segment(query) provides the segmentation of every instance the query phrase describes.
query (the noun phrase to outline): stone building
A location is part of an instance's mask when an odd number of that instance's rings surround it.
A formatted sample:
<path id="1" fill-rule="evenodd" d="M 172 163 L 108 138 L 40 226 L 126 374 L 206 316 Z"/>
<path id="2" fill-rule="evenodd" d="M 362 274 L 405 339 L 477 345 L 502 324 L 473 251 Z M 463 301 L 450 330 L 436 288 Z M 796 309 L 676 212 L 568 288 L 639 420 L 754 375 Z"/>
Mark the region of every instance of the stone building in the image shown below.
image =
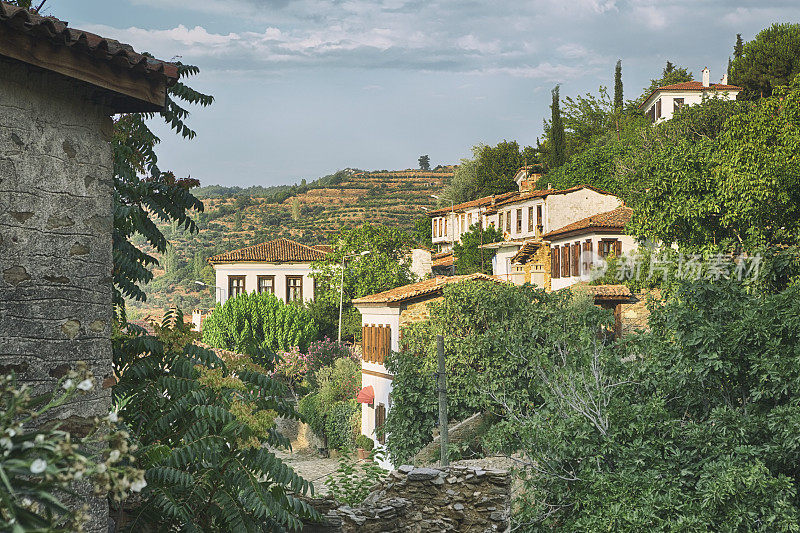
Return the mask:
<path id="1" fill-rule="evenodd" d="M 82 31 L 68 28 L 67 23 L 0 2 L 0 372 L 16 372 L 21 380 L 40 390 L 51 387 L 77 360 L 87 361 L 99 385 L 111 377 L 113 175 L 111 140 L 113 129 L 112 115 L 122 112 L 159 111 L 165 104 L 166 88 L 179 77 L 176 66 L 137 54 L 129 46 Z M 111 390 L 98 386 L 91 394 L 63 409 L 64 428 L 79 435 L 89 419 L 109 412 Z M 104 500 L 93 500 L 91 531 L 107 530 L 107 505 Z"/>

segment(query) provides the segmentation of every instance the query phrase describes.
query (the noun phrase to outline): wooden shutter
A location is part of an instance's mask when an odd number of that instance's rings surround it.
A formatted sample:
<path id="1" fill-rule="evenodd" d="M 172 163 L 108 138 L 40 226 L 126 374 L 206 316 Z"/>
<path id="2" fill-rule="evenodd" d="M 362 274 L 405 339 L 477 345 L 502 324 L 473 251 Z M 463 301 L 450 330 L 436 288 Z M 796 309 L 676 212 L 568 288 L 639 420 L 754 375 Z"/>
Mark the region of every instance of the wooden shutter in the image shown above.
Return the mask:
<path id="1" fill-rule="evenodd" d="M 559 255 L 560 251 L 558 246 L 554 246 L 556 247 L 551 248 L 551 278 L 560 278 L 560 266 Z"/>
<path id="2" fill-rule="evenodd" d="M 378 404 L 375 409 L 375 431 L 377 439 L 380 444 L 385 444 L 385 435 L 382 430 L 382 426 L 385 424 L 386 412 L 384 404 Z"/>
<path id="3" fill-rule="evenodd" d="M 614 244 L 614 252 L 617 257 L 620 257 L 622 253 L 622 245 L 620 240 L 615 240 L 613 244 Z"/>
<path id="4" fill-rule="evenodd" d="M 580 276 L 581 272 L 580 271 L 580 242 L 571 245 L 572 255 L 572 272 L 573 276 Z"/>
<path id="5" fill-rule="evenodd" d="M 565 244 L 562 248 L 561 261 L 562 262 L 561 269 L 562 277 L 570 277 L 570 249 L 569 245 Z"/>

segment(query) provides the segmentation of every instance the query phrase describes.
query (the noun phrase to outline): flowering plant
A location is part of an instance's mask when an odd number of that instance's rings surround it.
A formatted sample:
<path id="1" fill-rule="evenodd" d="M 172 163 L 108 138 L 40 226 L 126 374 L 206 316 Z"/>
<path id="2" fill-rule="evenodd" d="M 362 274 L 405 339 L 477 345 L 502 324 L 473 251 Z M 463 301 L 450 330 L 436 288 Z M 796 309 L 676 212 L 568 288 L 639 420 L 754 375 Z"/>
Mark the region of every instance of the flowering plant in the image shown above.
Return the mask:
<path id="1" fill-rule="evenodd" d="M 0 376 L 0 531 L 80 531 L 86 518 L 86 507 L 77 509 L 68 507 L 62 500 L 69 494 L 74 494 L 74 482 L 89 483 L 98 497 L 109 495 L 117 501 L 125 499 L 130 492 L 140 492 L 146 484 L 143 471 L 127 466 L 135 447 L 129 445 L 127 432 L 116 430 L 115 424 L 119 419 L 114 411 L 102 419 L 96 418 L 88 435 L 84 438 L 76 439 L 57 425 L 42 423 L 52 417 L 53 411 L 78 396 L 84 395 L 94 387 L 94 378 L 84 363 L 79 363 L 58 384 L 55 390 L 43 396 L 33 396 L 27 385 L 19 385 L 14 375 Z M 93 449 L 93 455 L 86 454 L 85 449 Z"/>
<path id="2" fill-rule="evenodd" d="M 292 391 L 296 390 L 306 376 L 309 370 L 309 360 L 308 355 L 304 354 L 295 346 L 288 351 L 283 351 L 278 353 L 278 361 L 275 365 L 272 375 L 280 379 L 289 386 Z"/>
<path id="3" fill-rule="evenodd" d="M 317 383 L 317 374 L 321 368 L 332 366 L 335 360 L 342 358 L 348 358 L 358 362 L 358 359 L 351 348 L 343 342 L 331 339 L 326 336 L 324 339 L 310 343 L 308 349 L 307 357 L 308 371 L 307 377 L 312 387 L 316 387 Z"/>

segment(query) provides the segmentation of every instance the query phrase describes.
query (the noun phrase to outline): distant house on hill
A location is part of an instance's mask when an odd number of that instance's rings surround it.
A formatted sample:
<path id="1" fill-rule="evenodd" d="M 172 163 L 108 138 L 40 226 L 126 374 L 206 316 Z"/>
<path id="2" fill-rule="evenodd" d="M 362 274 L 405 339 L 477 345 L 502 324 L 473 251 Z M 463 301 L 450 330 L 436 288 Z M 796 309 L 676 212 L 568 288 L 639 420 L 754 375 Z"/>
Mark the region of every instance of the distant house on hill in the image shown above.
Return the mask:
<path id="1" fill-rule="evenodd" d="M 702 103 L 704 97 L 716 97 L 728 100 L 735 100 L 742 88 L 737 86 L 727 84 L 727 74 L 724 75 L 720 83 L 709 83 L 710 74 L 708 68 L 704 68 L 702 72 L 702 81 L 691 81 L 659 87 L 652 91 L 639 107 L 642 112 L 654 123 L 659 123 L 672 118 L 676 110 L 685 105 L 694 105 Z"/>
<path id="2" fill-rule="evenodd" d="M 229 298 L 247 292 L 267 292 L 273 294 L 284 302 L 313 300 L 315 296 L 315 284 L 311 275 L 311 262 L 323 260 L 332 249 L 326 245 L 308 246 L 286 238 L 271 241 L 217 255 L 208 259 L 214 268 L 216 275 L 216 302 L 223 303 Z"/>

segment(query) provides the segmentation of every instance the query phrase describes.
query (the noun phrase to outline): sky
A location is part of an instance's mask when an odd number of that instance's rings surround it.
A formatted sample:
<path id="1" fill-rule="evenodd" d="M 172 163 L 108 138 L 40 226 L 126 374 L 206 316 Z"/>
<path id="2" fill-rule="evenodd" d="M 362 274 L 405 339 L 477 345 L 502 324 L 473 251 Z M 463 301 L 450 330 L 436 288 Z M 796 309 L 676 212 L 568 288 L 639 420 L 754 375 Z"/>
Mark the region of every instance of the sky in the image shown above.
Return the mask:
<path id="1" fill-rule="evenodd" d="M 309 180 L 349 167 L 371 170 L 415 168 L 420 154 L 429 154 L 432 165 L 458 163 L 476 144 L 515 140 L 522 145 L 534 145 L 550 112 L 551 88 L 560 83 L 562 97 L 596 91 L 601 85 L 613 90 L 614 63 L 622 59 L 625 99 L 635 99 L 669 61 L 688 68 L 698 80 L 707 65 L 715 82 L 723 75 L 738 32 L 747 41 L 774 22 L 800 22 L 800 2 L 789 0 L 297 0 L 48 0 L 43 13 L 68 21 L 70 26 L 122 41 L 165 60 L 175 59 L 200 67 L 200 74 L 188 79 L 189 86 L 216 97 L 209 108 L 192 107 L 189 124 L 199 135 L 188 142 L 154 121 L 154 128 L 163 141 L 158 150 L 161 168 L 199 179 L 203 185 L 277 185 Z"/>

